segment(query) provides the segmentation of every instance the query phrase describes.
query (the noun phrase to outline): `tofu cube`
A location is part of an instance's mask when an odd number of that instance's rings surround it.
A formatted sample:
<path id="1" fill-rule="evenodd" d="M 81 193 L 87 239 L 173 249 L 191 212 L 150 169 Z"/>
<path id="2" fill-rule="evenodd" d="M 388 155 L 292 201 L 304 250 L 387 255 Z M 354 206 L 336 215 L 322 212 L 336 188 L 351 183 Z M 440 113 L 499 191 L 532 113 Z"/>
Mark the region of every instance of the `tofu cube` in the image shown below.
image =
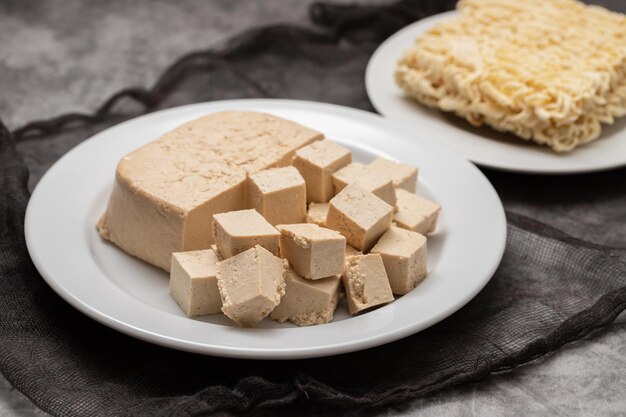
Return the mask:
<path id="1" fill-rule="evenodd" d="M 220 262 L 222 260 L 224 259 L 220 257 L 222 256 L 219 256 L 217 246 L 214 244 L 213 243 L 210 247 L 211 251 L 212 249 L 218 258 Z"/>
<path id="2" fill-rule="evenodd" d="M 217 264 L 217 283 L 222 303 L 222 312 L 242 327 L 251 327 L 267 316 L 279 303 L 285 292 L 286 261 L 278 258 L 261 246 L 257 245 L 252 248 Z"/>
<path id="3" fill-rule="evenodd" d="M 176 252 L 172 254 L 170 274 L 169 290 L 172 297 L 189 317 L 219 313 L 221 310 L 222 304 L 217 284 L 217 264 L 219 260 L 213 249 L 184 252 Z"/>
<path id="4" fill-rule="evenodd" d="M 316 280 L 310 280 L 302 278 L 292 270 L 288 270 L 285 279 L 286 283 L 285 294 L 282 298 L 280 303 L 272 312 L 270 316 L 271 318 L 280 322 L 289 321 L 299 326 L 307 326 L 327 323 L 332 320 L 339 299 L 341 286 L 341 280 L 340 275 L 333 276 Z"/>
<path id="5" fill-rule="evenodd" d="M 348 244 L 361 251 L 368 251 L 389 227 L 393 216 L 394 208 L 370 192 L 364 189 L 359 185 L 353 184 L 345 188 L 330 201 L 326 224 L 328 228 L 339 231 L 347 240 Z"/>
<path id="6" fill-rule="evenodd" d="M 381 256 L 378 254 L 363 255 L 353 256 L 346 259 L 345 270 L 342 277 L 350 314 L 354 315 L 364 310 L 387 303 L 392 302 L 394 299 Z"/>
<path id="7" fill-rule="evenodd" d="M 409 192 L 416 192 L 418 169 L 414 167 L 405 164 L 399 163 L 380 157 L 373 161 L 368 165 L 370 169 L 379 174 L 390 178 L 395 188 L 403 189 Z"/>
<path id="8" fill-rule="evenodd" d="M 351 152 L 347 149 L 329 140 L 315 142 L 296 151 L 292 164 L 299 171 L 306 181 L 307 202 L 313 202 L 324 203 L 329 201 L 334 195 L 334 187 L 332 181 L 332 174 L 339 169 L 351 163 L 352 159 Z"/>
<path id="9" fill-rule="evenodd" d="M 322 227 L 325 227 L 326 218 L 327 216 L 329 204 L 327 203 L 310 203 L 309 208 L 307 214 L 307 223 L 312 223 Z"/>
<path id="10" fill-rule="evenodd" d="M 355 256 L 363 255 L 363 252 L 356 249 L 352 246 L 348 244 L 346 245 L 345 256 L 346 261 L 348 257 Z M 346 263 L 344 261 L 344 273 L 345 271 L 345 267 Z"/>
<path id="11" fill-rule="evenodd" d="M 409 292 L 419 284 L 427 276 L 427 239 L 421 234 L 397 227 L 391 227 L 379 240 L 376 245 L 372 248 L 370 253 L 378 253 L 382 258 L 393 294 L 403 295 Z"/>
<path id="12" fill-rule="evenodd" d="M 279 255 L 279 243 L 280 233 L 269 223 L 255 209 L 249 209 L 217 214 L 213 215 L 213 220 L 212 229 L 218 256 L 224 259 L 229 258 L 254 247 L 256 245 L 260 245 L 275 255 Z"/>
<path id="13" fill-rule="evenodd" d="M 306 216 L 306 188 L 304 179 L 296 168 L 290 167 L 275 168 L 264 170 L 248 175 L 247 182 L 247 200 L 248 208 L 255 209 L 272 225 L 305 222 Z"/>
<path id="14" fill-rule="evenodd" d="M 429 234 L 435 231 L 441 209 L 440 205 L 415 194 L 399 189 L 397 192 L 397 204 L 393 219 L 398 226 L 421 234 Z"/>
<path id="15" fill-rule="evenodd" d="M 385 175 L 381 175 L 371 170 L 368 166 L 358 163 L 352 163 L 339 170 L 332 175 L 333 181 L 335 188 L 335 193 L 338 193 L 350 184 L 357 184 L 367 191 L 371 192 L 393 207 L 395 207 L 396 201 L 395 190 L 391 179 Z"/>
<path id="16" fill-rule="evenodd" d="M 295 272 L 307 279 L 315 280 L 341 274 L 343 270 L 345 254 L 346 238 L 336 231 L 321 227 L 315 224 L 303 223 L 302 224 L 278 225 L 277 229 L 281 232 L 280 245 L 281 255 L 288 260 Z"/>
<path id="17" fill-rule="evenodd" d="M 350 256 L 362 255 L 363 254 L 362 251 L 360 251 L 356 249 L 352 246 L 348 244 L 347 243 L 345 250 L 345 256 L 346 258 Z"/>

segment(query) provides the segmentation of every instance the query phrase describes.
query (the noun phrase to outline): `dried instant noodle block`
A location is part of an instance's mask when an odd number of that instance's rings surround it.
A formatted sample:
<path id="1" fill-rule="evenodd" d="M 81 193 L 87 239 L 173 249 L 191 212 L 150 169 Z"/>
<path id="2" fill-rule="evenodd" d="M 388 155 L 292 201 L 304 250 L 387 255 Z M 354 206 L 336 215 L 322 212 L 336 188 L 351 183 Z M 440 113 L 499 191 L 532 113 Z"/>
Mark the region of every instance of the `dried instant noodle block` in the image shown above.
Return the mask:
<path id="1" fill-rule="evenodd" d="M 461 15 L 438 25 L 415 41 L 398 62 L 395 80 L 405 92 L 423 104 L 457 114 L 477 126 L 485 124 L 497 130 L 511 132 L 524 139 L 548 146 L 558 152 L 568 151 L 599 137 L 602 123 L 612 124 L 615 118 L 626 114 L 626 16 L 595 6 L 587 6 L 575 0 L 462 0 L 456 5 Z"/>

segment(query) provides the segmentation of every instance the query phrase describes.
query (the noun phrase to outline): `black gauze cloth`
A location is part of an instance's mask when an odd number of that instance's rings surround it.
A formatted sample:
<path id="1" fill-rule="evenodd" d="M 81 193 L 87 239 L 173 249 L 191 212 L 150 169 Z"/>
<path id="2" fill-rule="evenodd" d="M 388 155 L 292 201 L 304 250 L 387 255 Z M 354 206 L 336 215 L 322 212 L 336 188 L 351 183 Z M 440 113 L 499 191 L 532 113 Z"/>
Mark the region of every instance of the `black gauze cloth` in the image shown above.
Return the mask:
<path id="1" fill-rule="evenodd" d="M 189 54 L 171 66 L 151 90 L 132 88 L 115 95 L 94 114 L 68 114 L 52 120 L 31 123 L 13 132 L 2 129 L 0 135 L 0 372 L 41 409 L 60 416 L 93 416 L 292 415 L 303 416 L 377 409 L 433 393 L 455 384 L 481 379 L 492 372 L 510 369 L 553 351 L 611 322 L 626 306 L 626 169 L 583 176 L 527 176 L 484 170 L 504 200 L 508 221 L 507 247 L 501 265 L 485 289 L 460 311 L 433 327 L 399 341 L 368 350 L 333 357 L 293 361 L 236 360 L 190 354 L 148 344 L 112 330 L 82 315 L 57 296 L 36 272 L 25 247 L 23 222 L 30 191 L 47 168 L 69 149 L 99 131 L 145 112 L 196 102 L 236 98 L 269 97 L 314 100 L 372 110 L 364 88 L 364 71 L 370 55 L 385 37 L 414 20 L 453 7 L 453 1 L 406 1 L 383 7 L 315 5 L 311 12 L 316 29 L 277 26 L 245 32 L 220 49 Z"/>

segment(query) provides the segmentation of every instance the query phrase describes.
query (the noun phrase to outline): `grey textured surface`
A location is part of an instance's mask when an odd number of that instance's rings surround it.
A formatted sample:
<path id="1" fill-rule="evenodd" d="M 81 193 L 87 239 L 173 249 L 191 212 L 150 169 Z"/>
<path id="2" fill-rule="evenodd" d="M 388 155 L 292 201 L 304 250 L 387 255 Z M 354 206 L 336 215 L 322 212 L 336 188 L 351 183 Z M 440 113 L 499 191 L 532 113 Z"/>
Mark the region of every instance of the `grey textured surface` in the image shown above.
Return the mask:
<path id="1" fill-rule="evenodd" d="M 70 111 L 90 111 L 114 91 L 129 85 L 150 85 L 165 66 L 187 51 L 206 48 L 247 27 L 280 22 L 306 23 L 309 1 L 278 0 L 252 1 L 187 1 L 177 2 L 141 0 L 134 2 L 87 2 L 54 0 L 42 2 L 28 1 L 0 1 L 0 116 L 12 129 L 29 120 L 48 117 Z M 567 347 L 551 356 L 508 373 L 492 376 L 481 382 L 464 385 L 385 413 L 389 415 L 499 415 L 623 415 L 626 410 L 626 316 L 622 315 L 609 329 Z M 571 217 L 574 207 L 563 204 L 553 207 L 562 213 L 562 221 L 554 225 L 569 233 L 593 241 L 609 241 L 616 246 L 626 246 L 626 234 L 594 223 L 594 215 L 583 220 Z M 0 377 L 0 416 L 11 415 L 34 416 L 45 415 Z M 512 201 L 518 212 L 527 214 L 524 201 Z M 589 203 L 589 212 L 602 211 L 601 202 Z"/>
<path id="2" fill-rule="evenodd" d="M 165 0 L 128 2 L 115 0 L 105 2 L 72 0 L 2 0 L 0 4 L 0 69 L 0 117 L 11 130 L 34 118 L 48 118 L 65 112 L 93 110 L 112 93 L 130 85 L 150 86 L 164 67 L 189 51 L 209 48 L 245 28 L 286 22 L 308 24 L 308 7 L 313 0 L 211 0 L 186 0 L 174 2 Z M 385 0 L 365 0 L 364 3 L 377 4 Z"/>

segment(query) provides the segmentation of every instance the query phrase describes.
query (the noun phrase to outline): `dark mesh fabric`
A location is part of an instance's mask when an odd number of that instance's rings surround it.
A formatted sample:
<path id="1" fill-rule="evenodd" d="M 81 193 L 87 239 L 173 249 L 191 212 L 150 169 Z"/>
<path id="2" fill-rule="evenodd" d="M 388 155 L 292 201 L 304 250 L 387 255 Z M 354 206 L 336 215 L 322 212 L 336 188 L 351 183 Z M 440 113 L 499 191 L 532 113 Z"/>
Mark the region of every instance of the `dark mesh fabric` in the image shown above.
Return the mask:
<path id="1" fill-rule="evenodd" d="M 94 115 L 71 114 L 47 121 L 33 122 L 13 132 L 0 129 L 0 372 L 17 388 L 44 410 L 56 415 L 128 416 L 277 414 L 302 416 L 379 408 L 427 395 L 452 385 L 483 378 L 491 372 L 507 370 L 544 355 L 611 322 L 626 307 L 626 169 L 583 176 L 534 177 L 484 170 L 505 201 L 509 233 L 503 262 L 486 288 L 470 303 L 448 319 L 414 336 L 378 348 L 334 357 L 294 361 L 249 361 L 200 356 L 150 345 L 108 329 L 74 310 L 52 291 L 37 273 L 26 251 L 22 224 L 30 190 L 49 166 L 72 147 L 101 130 L 141 113 L 193 102 L 246 97 L 275 97 L 323 101 L 372 110 L 364 89 L 364 70 L 370 54 L 385 37 L 416 19 L 452 7 L 453 1 L 401 1 L 393 6 L 375 7 L 316 5 L 310 13 L 318 26 L 314 31 L 285 25 L 254 30 L 237 37 L 224 49 L 190 54 L 171 66 L 151 90 L 128 89 L 114 96 Z"/>

